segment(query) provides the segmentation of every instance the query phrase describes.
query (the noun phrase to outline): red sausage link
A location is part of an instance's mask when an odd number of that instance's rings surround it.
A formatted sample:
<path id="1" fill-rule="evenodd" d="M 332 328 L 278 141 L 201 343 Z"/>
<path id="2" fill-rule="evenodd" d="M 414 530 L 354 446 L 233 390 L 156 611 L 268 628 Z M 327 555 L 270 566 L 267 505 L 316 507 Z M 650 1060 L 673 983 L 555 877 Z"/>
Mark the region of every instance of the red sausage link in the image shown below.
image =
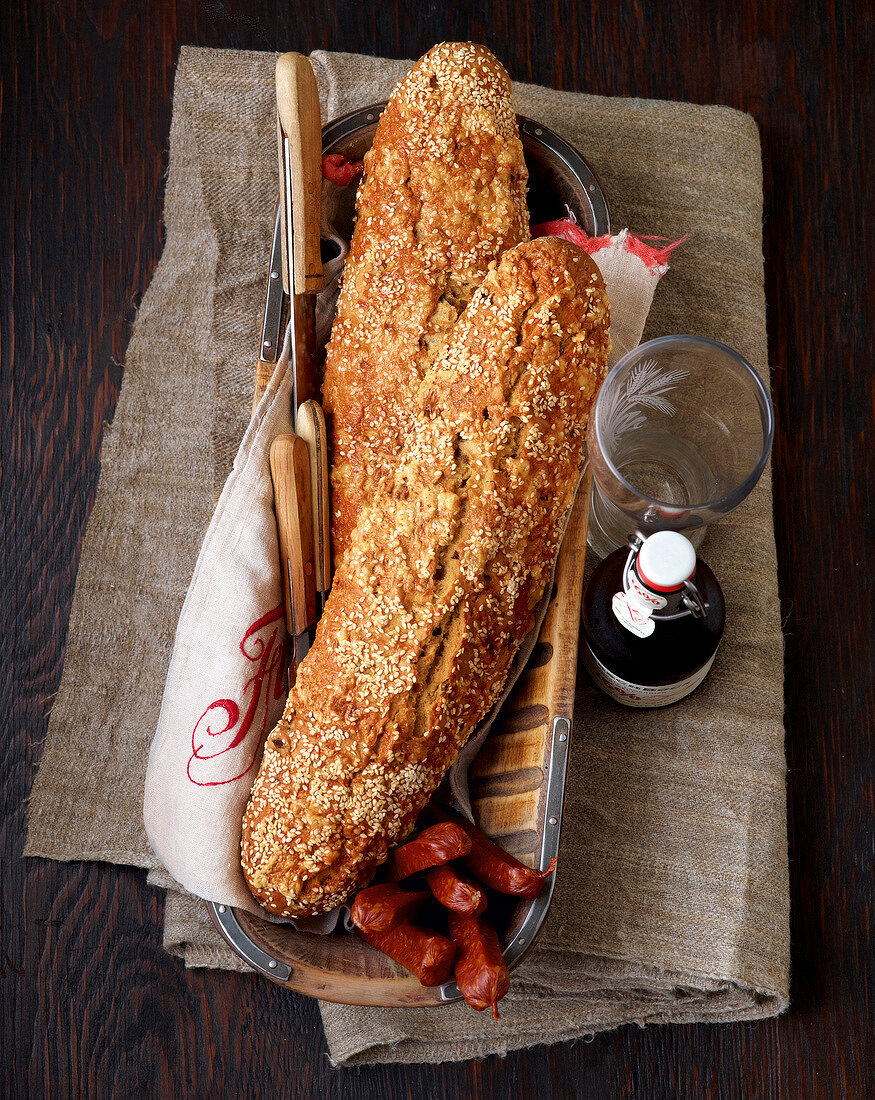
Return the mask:
<path id="1" fill-rule="evenodd" d="M 430 888 L 436 899 L 446 908 L 469 916 L 478 916 L 487 908 L 487 899 L 484 891 L 469 877 L 447 865 L 431 869 L 426 876 Z"/>
<path id="2" fill-rule="evenodd" d="M 420 908 L 428 896 L 428 890 L 415 891 L 407 890 L 393 883 L 384 883 L 366 888 L 357 894 L 351 908 L 351 918 L 356 927 L 365 932 L 386 932 L 400 924 L 409 922 Z"/>
<path id="3" fill-rule="evenodd" d="M 457 949 L 455 975 L 459 988 L 468 1004 L 478 1012 L 491 1006 L 494 1019 L 499 1020 L 497 1005 L 509 989 L 509 973 L 499 945 L 496 930 L 486 919 L 459 914 L 451 911 L 448 916 L 450 933 Z"/>
<path id="4" fill-rule="evenodd" d="M 413 840 L 403 845 L 396 850 L 389 867 L 389 877 L 393 879 L 403 879 L 426 869 L 444 864 L 453 859 L 464 856 L 471 851 L 472 843 L 465 831 L 456 824 L 449 821 L 443 821 L 424 830 Z"/>
<path id="5" fill-rule="evenodd" d="M 361 174 L 363 170 L 363 161 L 353 162 L 338 152 L 322 156 L 322 176 L 340 186 L 346 186 Z"/>
<path id="6" fill-rule="evenodd" d="M 359 935 L 369 944 L 390 957 L 418 977 L 421 983 L 426 986 L 439 985 L 446 981 L 451 973 L 456 953 L 455 943 L 431 930 L 407 923 L 403 923 L 387 932 L 374 933 L 358 931 Z"/>
<path id="7" fill-rule="evenodd" d="M 430 812 L 442 822 L 448 824 L 452 823 L 465 832 L 472 845 L 470 851 L 464 858 L 465 864 L 478 880 L 487 886 L 504 893 L 531 899 L 539 895 L 547 878 L 553 873 L 557 862 L 555 856 L 546 871 L 537 871 L 526 866 L 499 847 L 477 827 L 457 813 L 442 806 L 430 806 Z"/>

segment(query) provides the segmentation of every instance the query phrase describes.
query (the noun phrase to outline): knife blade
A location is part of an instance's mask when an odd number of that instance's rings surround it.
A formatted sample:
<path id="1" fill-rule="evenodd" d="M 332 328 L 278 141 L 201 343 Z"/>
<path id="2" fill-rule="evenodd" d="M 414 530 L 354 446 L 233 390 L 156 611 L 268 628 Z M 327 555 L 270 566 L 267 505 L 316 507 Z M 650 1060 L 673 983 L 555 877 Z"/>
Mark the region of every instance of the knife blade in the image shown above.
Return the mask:
<path id="1" fill-rule="evenodd" d="M 311 484 L 307 443 L 298 436 L 290 434 L 276 437 L 271 445 L 269 458 L 274 495 L 287 627 L 293 642 L 295 669 L 310 649 L 318 617 L 315 582 L 316 570 L 312 519 Z"/>
<path id="2" fill-rule="evenodd" d="M 283 205 L 280 197 L 277 206 L 264 312 L 258 361 L 256 367 L 252 410 L 253 414 L 270 381 L 278 359 L 281 347 L 284 297 L 284 290 L 282 280 L 282 235 Z"/>
<path id="3" fill-rule="evenodd" d="M 291 354 L 294 381 L 293 416 L 307 400 L 318 399 L 320 386 L 315 335 L 315 295 L 323 286 L 320 233 L 321 211 L 321 123 L 318 91 L 313 70 L 307 58 L 297 53 L 285 53 L 277 59 L 275 76 L 276 82 L 278 149 L 283 213 L 282 223 L 283 285 L 291 300 L 290 316 Z"/>

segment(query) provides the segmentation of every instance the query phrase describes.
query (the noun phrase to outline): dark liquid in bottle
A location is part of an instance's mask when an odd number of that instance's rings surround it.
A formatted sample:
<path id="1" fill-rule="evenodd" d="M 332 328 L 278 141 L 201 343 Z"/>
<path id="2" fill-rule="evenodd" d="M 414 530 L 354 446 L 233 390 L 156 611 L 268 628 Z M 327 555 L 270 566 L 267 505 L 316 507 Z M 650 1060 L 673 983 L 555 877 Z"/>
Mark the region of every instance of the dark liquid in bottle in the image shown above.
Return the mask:
<path id="1" fill-rule="evenodd" d="M 623 574 L 629 553 L 628 548 L 620 548 L 604 559 L 592 574 L 584 595 L 582 609 L 583 659 L 597 684 L 617 701 L 634 706 L 661 706 L 683 697 L 695 688 L 710 668 L 724 628 L 725 604 L 721 588 L 710 568 L 698 559 L 693 582 L 709 608 L 703 619 L 689 615 L 661 622 L 657 614 L 652 618 L 656 628 L 650 637 L 640 638 L 622 626 L 613 613 L 611 601 L 615 593 L 623 591 Z"/>

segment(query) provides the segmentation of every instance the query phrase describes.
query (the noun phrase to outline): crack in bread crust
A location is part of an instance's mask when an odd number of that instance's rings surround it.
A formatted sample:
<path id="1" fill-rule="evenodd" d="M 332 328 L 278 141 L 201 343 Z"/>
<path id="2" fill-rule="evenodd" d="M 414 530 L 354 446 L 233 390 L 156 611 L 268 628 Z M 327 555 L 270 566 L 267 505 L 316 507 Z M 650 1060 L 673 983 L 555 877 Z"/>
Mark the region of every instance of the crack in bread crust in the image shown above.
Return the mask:
<path id="1" fill-rule="evenodd" d="M 604 374 L 609 348 L 607 298 L 599 271 L 581 248 L 554 238 L 543 238 L 508 251 L 472 298 L 440 356 L 417 388 L 407 436 L 392 473 L 362 510 L 319 626 L 281 720 L 269 739 L 243 822 L 242 863 L 249 886 L 265 906 L 284 915 L 313 915 L 330 910 L 368 882 L 391 848 L 406 835 L 473 729 L 497 698 L 548 579 L 581 470 L 583 434 L 589 408 Z"/>
<path id="2" fill-rule="evenodd" d="M 506 71 L 487 49 L 470 43 L 442 43 L 425 55 L 398 86 L 380 119 L 357 197 L 357 218 L 326 361 L 323 400 L 331 435 L 334 562 L 341 563 L 361 508 L 391 468 L 404 438 L 419 383 L 447 342 L 452 327 L 490 266 L 503 251 L 529 238 L 525 191 L 528 178 Z"/>

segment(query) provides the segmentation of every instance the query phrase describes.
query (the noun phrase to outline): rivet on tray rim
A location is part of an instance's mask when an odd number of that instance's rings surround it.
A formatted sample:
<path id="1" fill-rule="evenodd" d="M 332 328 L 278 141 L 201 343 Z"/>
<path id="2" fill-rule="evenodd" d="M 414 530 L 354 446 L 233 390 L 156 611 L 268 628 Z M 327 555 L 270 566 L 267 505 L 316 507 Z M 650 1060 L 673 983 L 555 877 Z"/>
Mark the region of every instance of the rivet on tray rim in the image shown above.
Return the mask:
<path id="1" fill-rule="evenodd" d="M 560 733 L 558 738 L 560 742 L 565 742 L 567 739 L 567 734 L 563 733 Z"/>
<path id="2" fill-rule="evenodd" d="M 279 278 L 279 272 L 277 271 L 271 271 L 270 276 L 271 279 L 274 280 Z"/>
<path id="3" fill-rule="evenodd" d="M 525 944 L 526 941 L 525 937 L 519 937 L 518 941 L 516 941 L 520 944 Z"/>
<path id="4" fill-rule="evenodd" d="M 218 911 L 221 915 L 222 914 L 226 912 L 226 906 L 224 905 L 219 905 L 218 907 Z"/>
<path id="5" fill-rule="evenodd" d="M 550 825 L 555 825 L 559 822 L 558 821 L 556 817 L 549 817 L 548 821 Z"/>
<path id="6" fill-rule="evenodd" d="M 270 340 L 264 340 L 262 345 L 266 348 L 271 348 L 272 344 Z"/>
<path id="7" fill-rule="evenodd" d="M 276 960 L 271 959 L 268 963 L 268 967 L 272 969 L 275 969 L 278 965 Z"/>

